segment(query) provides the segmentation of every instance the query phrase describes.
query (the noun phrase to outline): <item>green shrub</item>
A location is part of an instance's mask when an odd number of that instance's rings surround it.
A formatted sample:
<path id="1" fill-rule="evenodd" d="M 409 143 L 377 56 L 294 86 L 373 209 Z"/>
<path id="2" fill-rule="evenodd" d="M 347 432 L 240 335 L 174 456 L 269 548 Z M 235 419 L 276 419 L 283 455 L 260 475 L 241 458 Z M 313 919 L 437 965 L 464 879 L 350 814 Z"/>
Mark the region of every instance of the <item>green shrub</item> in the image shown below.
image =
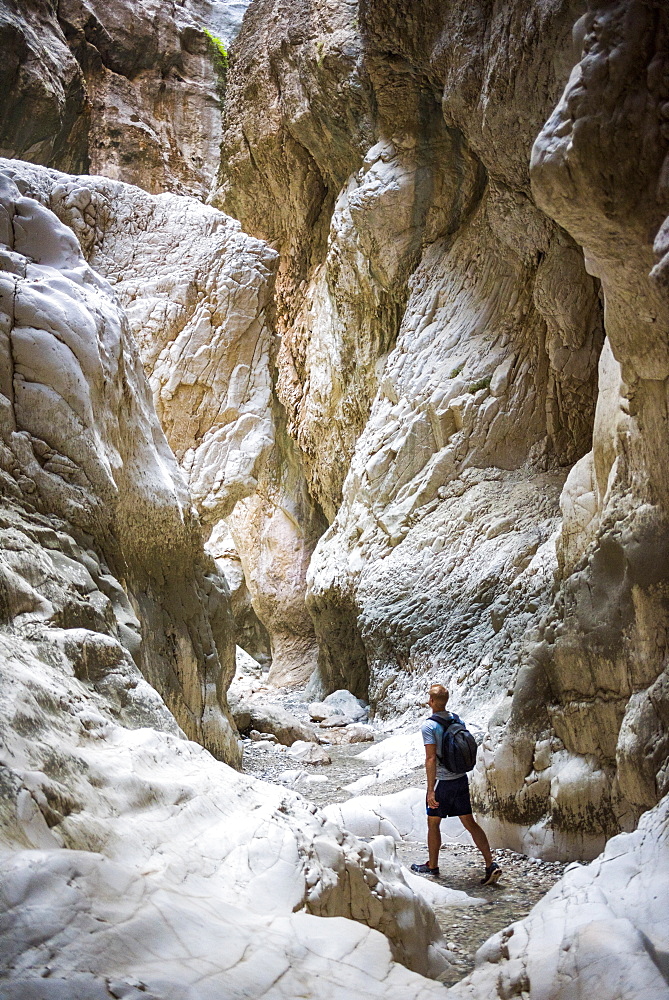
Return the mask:
<path id="1" fill-rule="evenodd" d="M 455 378 L 460 375 L 463 370 L 465 366 L 464 363 L 452 369 L 448 377 L 451 378 Z"/>
<path id="2" fill-rule="evenodd" d="M 470 393 L 475 393 L 481 389 L 489 389 L 491 382 L 491 376 L 488 376 L 470 385 L 467 390 Z"/>
<path id="3" fill-rule="evenodd" d="M 218 79 L 217 88 L 219 97 L 222 101 L 224 96 L 229 60 L 227 50 L 222 40 L 204 27 L 203 31 L 208 41 L 213 64 Z"/>

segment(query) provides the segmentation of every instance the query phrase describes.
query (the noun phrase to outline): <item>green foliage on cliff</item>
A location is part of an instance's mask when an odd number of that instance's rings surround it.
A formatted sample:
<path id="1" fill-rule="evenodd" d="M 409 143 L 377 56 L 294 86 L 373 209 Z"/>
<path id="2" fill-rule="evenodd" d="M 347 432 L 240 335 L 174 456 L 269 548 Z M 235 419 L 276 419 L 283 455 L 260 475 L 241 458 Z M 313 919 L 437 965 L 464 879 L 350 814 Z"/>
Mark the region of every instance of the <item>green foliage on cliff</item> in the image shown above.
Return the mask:
<path id="1" fill-rule="evenodd" d="M 216 72 L 218 80 L 217 88 L 220 100 L 222 101 L 224 97 L 227 73 L 229 63 L 228 52 L 222 40 L 207 29 L 203 27 L 203 31 L 208 40 L 214 68 Z"/>
<path id="2" fill-rule="evenodd" d="M 488 376 L 470 385 L 467 390 L 470 393 L 474 393 L 482 389 L 489 389 L 491 382 L 491 376 Z"/>

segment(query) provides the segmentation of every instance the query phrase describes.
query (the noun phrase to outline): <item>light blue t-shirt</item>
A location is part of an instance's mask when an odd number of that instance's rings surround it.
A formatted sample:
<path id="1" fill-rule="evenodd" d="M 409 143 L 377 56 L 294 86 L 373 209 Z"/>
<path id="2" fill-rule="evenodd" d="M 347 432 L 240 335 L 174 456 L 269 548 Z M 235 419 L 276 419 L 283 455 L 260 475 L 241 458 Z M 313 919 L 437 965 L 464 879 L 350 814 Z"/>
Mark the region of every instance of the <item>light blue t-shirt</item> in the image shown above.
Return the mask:
<path id="1" fill-rule="evenodd" d="M 466 772 L 458 773 L 454 773 L 446 769 L 439 761 L 439 757 L 441 754 L 444 728 L 436 721 L 429 719 L 422 725 L 421 732 L 424 745 L 436 745 L 437 749 L 437 757 L 436 780 L 454 780 L 463 777 Z M 433 714 L 450 721 L 453 717 L 452 713 L 445 711 L 433 713 Z"/>

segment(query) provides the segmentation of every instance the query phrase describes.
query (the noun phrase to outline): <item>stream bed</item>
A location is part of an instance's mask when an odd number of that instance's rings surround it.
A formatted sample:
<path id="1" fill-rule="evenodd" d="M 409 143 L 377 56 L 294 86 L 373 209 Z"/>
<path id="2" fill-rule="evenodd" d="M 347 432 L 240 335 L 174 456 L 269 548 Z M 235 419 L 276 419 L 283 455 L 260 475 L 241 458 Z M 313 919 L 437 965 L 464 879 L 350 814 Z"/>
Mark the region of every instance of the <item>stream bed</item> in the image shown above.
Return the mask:
<path id="1" fill-rule="evenodd" d="M 504 849 L 494 849 L 495 859 L 503 870 L 503 876 L 496 885 L 484 887 L 479 884 L 484 871 L 481 855 L 473 845 L 449 844 L 442 847 L 439 863 L 440 871 L 439 884 L 466 892 L 470 896 L 484 899 L 485 903 L 477 907 L 433 907 L 450 951 L 456 956 L 452 969 L 441 979 L 449 987 L 464 977 L 473 969 L 476 951 L 493 934 L 527 915 L 530 910 L 562 876 L 567 863 L 541 861 Z M 298 778 L 287 785 L 318 806 L 344 801 L 352 797 L 345 786 L 373 771 L 373 766 L 358 757 L 361 752 L 370 747 L 370 743 L 326 747 L 333 763 L 326 765 L 306 765 L 292 760 L 279 750 L 255 749 L 252 743 L 244 746 L 243 771 L 276 784 L 288 769 L 298 773 Z M 388 794 L 412 787 L 424 787 L 424 772 L 422 766 L 409 774 L 371 787 L 368 792 L 374 796 Z M 396 844 L 398 859 L 406 866 L 427 860 L 426 844 L 400 842 Z"/>

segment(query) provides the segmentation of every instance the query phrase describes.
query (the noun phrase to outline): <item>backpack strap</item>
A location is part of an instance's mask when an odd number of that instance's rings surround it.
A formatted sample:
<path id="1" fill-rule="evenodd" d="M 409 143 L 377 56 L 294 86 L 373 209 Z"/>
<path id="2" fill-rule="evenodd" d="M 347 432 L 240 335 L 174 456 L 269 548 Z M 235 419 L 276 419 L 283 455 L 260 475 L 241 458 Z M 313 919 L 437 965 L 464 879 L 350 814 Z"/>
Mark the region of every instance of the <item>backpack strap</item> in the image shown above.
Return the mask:
<path id="1" fill-rule="evenodd" d="M 451 718 L 445 719 L 437 715 L 432 715 L 428 721 L 434 721 L 438 723 L 445 729 L 449 728 L 453 723 L 463 724 L 459 717 L 453 713 L 449 713 Z"/>
<path id="2" fill-rule="evenodd" d="M 437 715 L 432 715 L 428 721 L 433 721 L 439 724 L 441 731 L 441 738 L 438 739 L 436 749 L 437 761 L 444 767 L 446 767 L 443 752 L 444 747 L 443 744 L 444 738 L 449 728 L 454 722 L 459 721 L 453 713 L 449 713 L 450 718 L 446 719 Z"/>

